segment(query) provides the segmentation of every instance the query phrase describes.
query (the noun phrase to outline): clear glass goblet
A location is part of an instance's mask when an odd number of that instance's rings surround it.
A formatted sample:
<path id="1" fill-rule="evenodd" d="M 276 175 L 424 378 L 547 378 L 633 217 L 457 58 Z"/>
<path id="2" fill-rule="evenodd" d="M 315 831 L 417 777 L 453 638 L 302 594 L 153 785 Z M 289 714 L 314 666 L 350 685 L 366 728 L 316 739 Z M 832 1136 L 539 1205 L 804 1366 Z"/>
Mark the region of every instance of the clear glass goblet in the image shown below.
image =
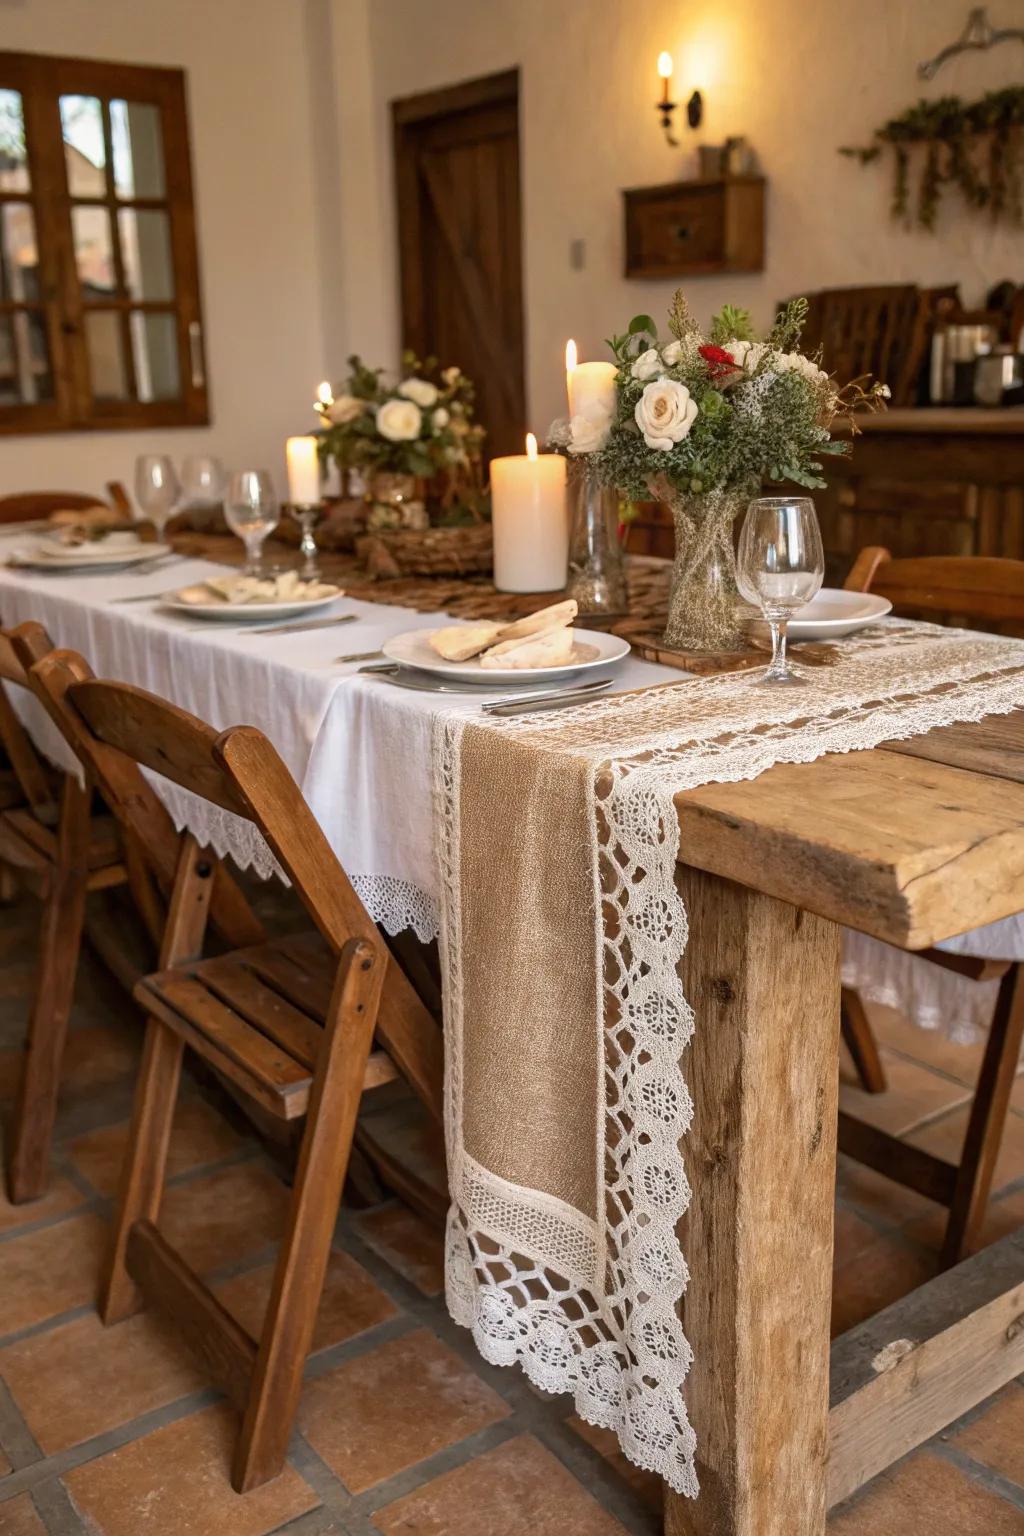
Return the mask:
<path id="1" fill-rule="evenodd" d="M 179 503 L 181 490 L 177 475 L 171 458 L 166 455 L 144 455 L 137 458 L 135 468 L 135 495 L 140 509 L 156 529 L 158 538 L 162 538 L 167 523 Z"/>
<path id="2" fill-rule="evenodd" d="M 763 497 L 750 502 L 741 531 L 737 560 L 737 583 L 743 596 L 761 610 L 771 633 L 772 655 L 768 670 L 756 680 L 762 685 L 804 685 L 806 678 L 787 663 L 786 648 L 788 622 L 821 588 L 824 572 L 824 558 L 820 530 L 812 499 L 804 497 Z"/>
<path id="3" fill-rule="evenodd" d="M 225 477 L 223 465 L 217 457 L 202 455 L 192 455 L 185 459 L 182 468 L 182 484 L 185 506 L 197 509 L 214 507 L 223 500 Z"/>
<path id="4" fill-rule="evenodd" d="M 258 575 L 261 569 L 261 552 L 263 541 L 278 525 L 280 513 L 279 504 L 270 474 L 263 470 L 243 470 L 231 475 L 224 511 L 228 526 L 244 542 L 246 553 L 245 574 Z"/>

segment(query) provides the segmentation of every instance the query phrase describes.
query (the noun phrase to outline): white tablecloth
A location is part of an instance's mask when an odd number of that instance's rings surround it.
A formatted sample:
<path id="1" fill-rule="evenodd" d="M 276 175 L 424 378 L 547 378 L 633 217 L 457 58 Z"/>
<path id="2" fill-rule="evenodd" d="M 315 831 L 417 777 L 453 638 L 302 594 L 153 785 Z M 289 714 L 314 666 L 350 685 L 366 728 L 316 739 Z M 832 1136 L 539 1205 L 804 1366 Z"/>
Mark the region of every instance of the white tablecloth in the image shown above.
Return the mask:
<path id="1" fill-rule="evenodd" d="M 391 934 L 411 926 L 424 941 L 438 931 L 438 885 L 434 859 L 431 766 L 431 724 L 439 714 L 476 711 L 476 699 L 401 691 L 359 673 L 357 663 L 339 666 L 336 656 L 375 650 L 390 636 L 415 628 L 436 628 L 447 616 L 343 598 L 336 610 L 359 615 L 354 623 L 292 635 L 254 635 L 237 625 L 180 616 L 159 606 L 158 595 L 224 569 L 206 561 L 190 560 L 143 575 L 126 573 L 65 576 L 14 571 L 0 564 L 0 621 L 6 628 L 31 618 L 43 623 L 56 643 L 82 652 L 97 675 L 125 680 L 160 694 L 220 729 L 239 723 L 255 724 L 269 736 L 293 775 L 370 913 Z M 967 1038 L 990 1018 L 995 986 L 971 983 L 861 935 L 846 936 L 843 971 L 846 981 L 901 1009 L 924 1026 Z M 179 826 L 187 825 L 219 852 L 266 875 L 273 869 L 267 848 L 249 826 L 162 780 L 156 785 Z M 1024 959 L 1023 915 L 948 942 L 948 949 Z M 39 745 L 53 760 L 71 767 L 68 751 L 34 699 L 15 700 Z M 679 677 L 677 671 L 630 657 L 616 673 L 616 688 L 635 688 Z M 0 532 L 0 561 L 25 535 Z M 119 604 L 116 597 L 151 592 L 155 601 Z"/>
<path id="2" fill-rule="evenodd" d="M 160 594 L 224 570 L 206 561 L 189 560 L 147 574 L 48 575 L 0 568 L 0 620 L 6 628 L 31 618 L 43 624 L 56 644 L 82 652 L 97 675 L 130 682 L 165 697 L 219 729 L 245 722 L 263 729 L 284 760 L 370 912 L 392 934 L 409 925 L 424 939 L 437 934 L 437 888 L 432 837 L 431 722 L 439 713 L 472 712 L 480 708 L 476 699 L 402 691 L 358 672 L 359 663 L 338 666 L 337 656 L 377 650 L 388 637 L 416 628 L 435 628 L 447 619 L 443 613 L 420 614 L 395 606 L 340 599 L 335 611 L 358 614 L 357 622 L 290 635 L 247 635 L 242 624 L 183 617 L 152 602 L 118 603 L 113 599 L 141 592 Z M 162 780 L 156 785 L 177 822 L 244 866 L 270 873 L 269 852 L 250 826 Z M 16 700 L 37 742 L 53 760 L 70 767 L 68 751 L 34 699 Z M 633 689 L 674 676 L 669 669 L 629 658 L 616 674 L 616 686 Z M 0 560 L 17 539 L 0 537 Z"/>

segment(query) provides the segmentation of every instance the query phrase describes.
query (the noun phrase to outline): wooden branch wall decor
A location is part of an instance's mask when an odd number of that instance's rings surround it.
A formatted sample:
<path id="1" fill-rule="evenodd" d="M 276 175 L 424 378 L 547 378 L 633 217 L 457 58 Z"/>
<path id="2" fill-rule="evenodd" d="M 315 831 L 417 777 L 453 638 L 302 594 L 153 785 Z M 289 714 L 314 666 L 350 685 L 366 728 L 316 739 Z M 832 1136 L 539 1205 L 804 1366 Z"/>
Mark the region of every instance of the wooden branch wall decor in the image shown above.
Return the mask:
<path id="1" fill-rule="evenodd" d="M 880 158 L 890 148 L 895 162 L 891 210 L 894 218 L 934 230 L 939 203 L 946 186 L 958 187 L 969 207 L 986 213 L 994 221 L 1005 220 L 1020 225 L 1024 211 L 1022 168 L 1024 164 L 1024 86 L 1009 86 L 969 103 L 954 95 L 921 102 L 877 128 L 869 145 L 842 147 L 839 152 L 866 165 Z M 911 210 L 911 167 L 915 160 L 919 166 L 915 199 Z"/>

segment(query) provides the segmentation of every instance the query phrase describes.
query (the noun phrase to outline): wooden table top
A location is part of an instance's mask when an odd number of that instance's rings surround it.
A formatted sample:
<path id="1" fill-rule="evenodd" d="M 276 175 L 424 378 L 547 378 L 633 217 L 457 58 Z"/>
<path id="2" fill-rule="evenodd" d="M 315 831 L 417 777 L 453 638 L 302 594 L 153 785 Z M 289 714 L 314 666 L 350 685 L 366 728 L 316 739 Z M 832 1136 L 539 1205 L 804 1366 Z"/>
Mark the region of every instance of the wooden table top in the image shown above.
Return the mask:
<path id="1" fill-rule="evenodd" d="M 921 948 L 1024 909 L 1024 710 L 970 724 L 945 727 L 913 740 L 843 755 L 832 754 L 809 764 L 776 766 L 749 783 L 711 785 L 676 796 L 683 862 L 742 883 L 902 947 Z"/>

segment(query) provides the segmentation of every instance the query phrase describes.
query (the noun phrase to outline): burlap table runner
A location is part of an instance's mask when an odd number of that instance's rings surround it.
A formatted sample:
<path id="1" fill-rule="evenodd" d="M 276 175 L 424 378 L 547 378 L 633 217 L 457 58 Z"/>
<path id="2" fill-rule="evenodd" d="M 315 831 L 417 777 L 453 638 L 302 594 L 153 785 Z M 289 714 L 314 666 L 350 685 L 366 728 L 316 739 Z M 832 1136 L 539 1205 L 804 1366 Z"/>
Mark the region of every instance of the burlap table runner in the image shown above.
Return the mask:
<path id="1" fill-rule="evenodd" d="M 441 717 L 435 727 L 435 795 L 443 894 L 442 954 L 446 1000 L 448 1156 L 453 1204 L 447 1227 L 448 1307 L 492 1363 L 519 1364 L 540 1388 L 572 1392 L 581 1418 L 615 1430 L 625 1454 L 681 1492 L 695 1496 L 694 1441 L 682 1394 L 691 1354 L 677 1314 L 687 1275 L 675 1228 L 689 1200 L 682 1147 L 692 1110 L 683 1072 L 684 1050 L 695 1024 L 677 975 L 689 930 L 675 884 L 679 832 L 673 796 L 702 783 L 752 778 L 774 763 L 863 748 L 1024 705 L 1024 643 L 935 627 L 887 623 L 844 645 L 841 665 L 813 672 L 805 690 L 760 690 L 743 674 L 688 680 L 562 712 L 501 721 Z"/>

